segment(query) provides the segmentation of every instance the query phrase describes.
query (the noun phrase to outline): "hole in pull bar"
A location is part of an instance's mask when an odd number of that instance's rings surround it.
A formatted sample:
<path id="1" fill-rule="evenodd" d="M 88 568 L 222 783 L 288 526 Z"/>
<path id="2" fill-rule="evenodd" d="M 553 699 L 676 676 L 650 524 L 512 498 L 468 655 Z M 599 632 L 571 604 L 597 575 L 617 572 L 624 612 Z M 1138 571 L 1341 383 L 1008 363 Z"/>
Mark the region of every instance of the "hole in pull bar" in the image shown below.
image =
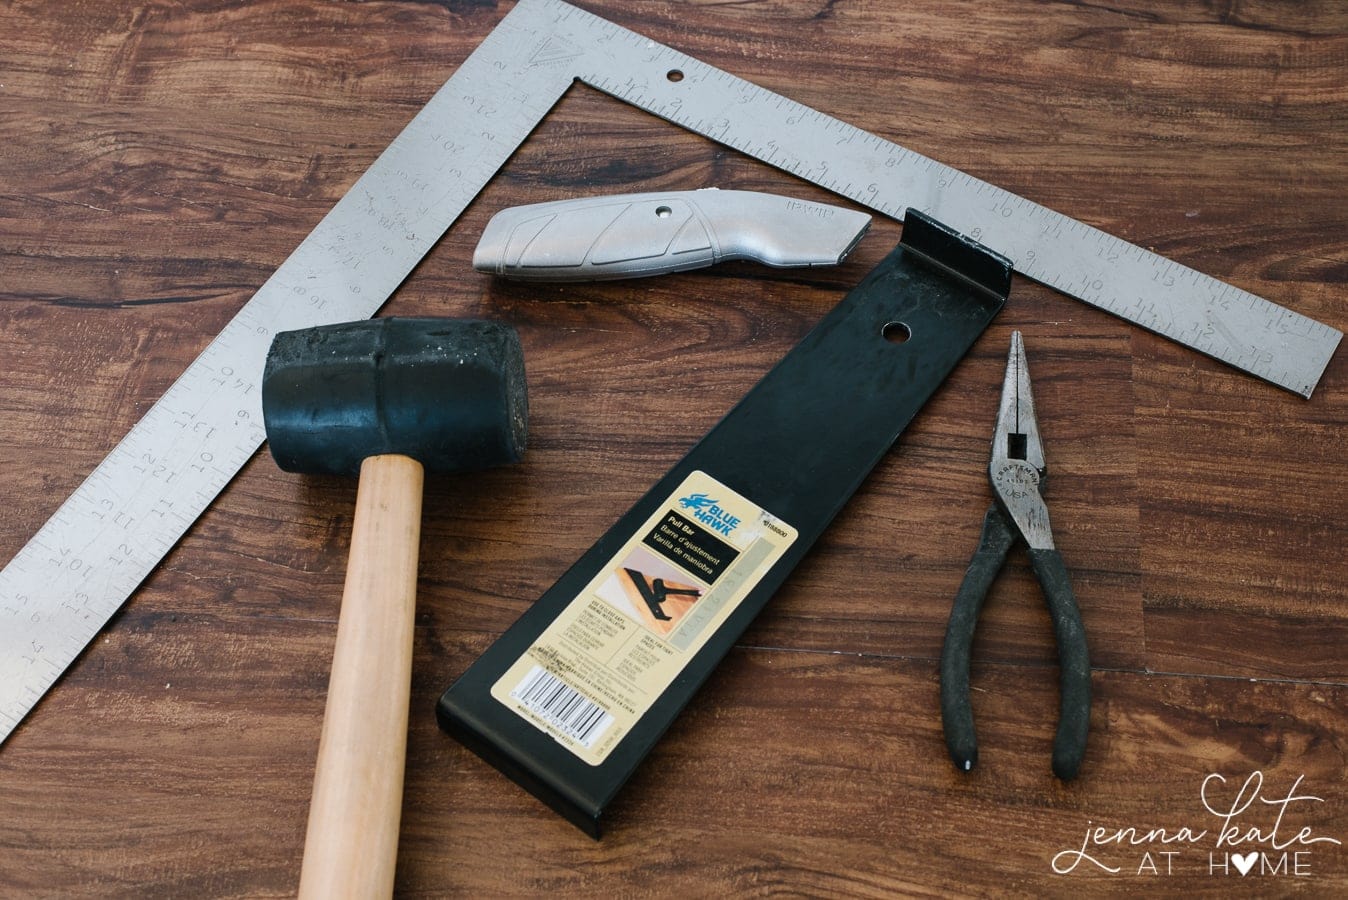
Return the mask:
<path id="1" fill-rule="evenodd" d="M 912 331 L 907 325 L 901 322 L 891 322 L 884 325 L 881 330 L 882 337 L 887 341 L 893 344 L 902 344 L 907 342 L 912 336 Z"/>
<path id="2" fill-rule="evenodd" d="M 672 214 L 672 210 L 670 207 L 662 205 L 655 210 L 655 215 L 659 218 L 669 218 Z"/>

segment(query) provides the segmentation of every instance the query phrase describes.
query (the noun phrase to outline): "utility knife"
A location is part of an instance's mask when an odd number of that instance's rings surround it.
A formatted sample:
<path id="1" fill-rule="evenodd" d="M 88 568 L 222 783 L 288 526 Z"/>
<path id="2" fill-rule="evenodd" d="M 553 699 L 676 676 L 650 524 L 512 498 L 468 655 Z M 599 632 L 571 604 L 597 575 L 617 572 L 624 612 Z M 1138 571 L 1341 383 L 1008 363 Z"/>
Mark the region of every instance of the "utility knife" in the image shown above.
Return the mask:
<path id="1" fill-rule="evenodd" d="M 769 193 L 711 188 L 693 191 L 653 192 L 570 199 L 508 208 L 496 213 L 488 223 L 473 255 L 474 269 L 511 279 L 542 281 L 591 281 L 650 276 L 705 267 L 727 260 L 747 259 L 775 267 L 809 267 L 835 265 L 841 262 L 867 231 L 872 217 L 854 210 Z"/>

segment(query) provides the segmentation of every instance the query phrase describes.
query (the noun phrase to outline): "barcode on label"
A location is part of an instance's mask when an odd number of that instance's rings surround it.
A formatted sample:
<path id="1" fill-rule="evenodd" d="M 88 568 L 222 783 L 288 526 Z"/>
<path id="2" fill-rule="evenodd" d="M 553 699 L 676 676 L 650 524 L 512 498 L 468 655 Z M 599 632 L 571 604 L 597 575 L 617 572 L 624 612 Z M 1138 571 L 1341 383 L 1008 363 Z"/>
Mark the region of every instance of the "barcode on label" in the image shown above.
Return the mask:
<path id="1" fill-rule="evenodd" d="M 535 665 L 510 695 L 513 699 L 563 733 L 588 749 L 604 732 L 615 719 L 601 706 L 588 698 L 541 666 Z"/>

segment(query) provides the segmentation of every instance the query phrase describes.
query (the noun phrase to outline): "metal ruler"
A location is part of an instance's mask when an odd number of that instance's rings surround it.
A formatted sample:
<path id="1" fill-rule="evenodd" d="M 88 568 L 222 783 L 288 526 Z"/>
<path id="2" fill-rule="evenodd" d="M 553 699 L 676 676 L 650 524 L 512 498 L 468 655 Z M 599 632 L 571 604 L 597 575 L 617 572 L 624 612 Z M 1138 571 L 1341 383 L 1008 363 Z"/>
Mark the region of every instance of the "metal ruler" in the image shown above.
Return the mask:
<path id="1" fill-rule="evenodd" d="M 258 385 L 267 348 L 276 331 L 368 317 L 384 302 L 576 80 L 895 218 L 915 207 L 1009 257 L 1021 273 L 1304 396 L 1309 396 L 1341 337 L 1341 332 L 1172 262 L 719 70 L 558 0 L 521 0 L 172 387 L 0 573 L 0 741 L 15 727 L 251 456 L 263 440 Z"/>

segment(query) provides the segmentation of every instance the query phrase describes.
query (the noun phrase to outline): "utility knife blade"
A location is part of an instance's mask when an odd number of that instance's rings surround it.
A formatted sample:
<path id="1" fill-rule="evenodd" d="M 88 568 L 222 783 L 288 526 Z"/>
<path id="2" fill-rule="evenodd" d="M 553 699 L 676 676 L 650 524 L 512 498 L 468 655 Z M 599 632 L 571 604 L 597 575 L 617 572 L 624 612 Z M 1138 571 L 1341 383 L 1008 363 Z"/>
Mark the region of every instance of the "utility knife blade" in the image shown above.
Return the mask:
<path id="1" fill-rule="evenodd" d="M 849 209 L 769 193 L 711 188 L 693 191 L 653 192 L 570 199 L 509 208 L 496 213 L 486 227 L 473 256 L 475 270 L 518 280 L 553 281 L 591 281 L 650 276 L 699 268 L 728 260 L 749 259 L 774 267 L 806 267 L 836 265 L 842 261 L 867 231 L 872 217 Z"/>

